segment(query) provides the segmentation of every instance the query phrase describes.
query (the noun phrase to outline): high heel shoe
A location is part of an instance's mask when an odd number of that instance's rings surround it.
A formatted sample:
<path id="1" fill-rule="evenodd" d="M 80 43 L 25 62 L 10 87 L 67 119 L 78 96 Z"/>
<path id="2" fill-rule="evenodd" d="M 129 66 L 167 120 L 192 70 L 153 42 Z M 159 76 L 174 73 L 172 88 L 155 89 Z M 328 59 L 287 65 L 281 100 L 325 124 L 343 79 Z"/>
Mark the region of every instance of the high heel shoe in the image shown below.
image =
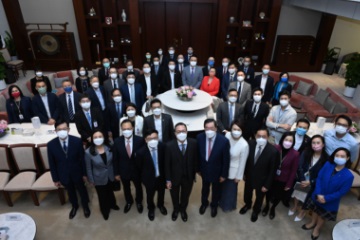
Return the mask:
<path id="1" fill-rule="evenodd" d="M 312 233 L 311 235 L 311 239 L 313 240 L 317 240 L 319 238 L 320 234 L 317 236 L 315 237 Z"/>

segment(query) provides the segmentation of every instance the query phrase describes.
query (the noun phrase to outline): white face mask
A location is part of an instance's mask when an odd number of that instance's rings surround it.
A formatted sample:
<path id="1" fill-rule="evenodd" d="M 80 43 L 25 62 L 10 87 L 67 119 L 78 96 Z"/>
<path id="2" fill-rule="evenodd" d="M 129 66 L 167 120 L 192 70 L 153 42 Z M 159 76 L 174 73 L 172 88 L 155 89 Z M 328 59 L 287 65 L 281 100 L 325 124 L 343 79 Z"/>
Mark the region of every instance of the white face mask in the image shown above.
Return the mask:
<path id="1" fill-rule="evenodd" d="M 185 141 L 187 137 L 187 133 L 181 133 L 183 132 L 180 133 L 176 135 L 177 139 L 181 142 L 184 142 Z"/>
<path id="2" fill-rule="evenodd" d="M 113 100 L 117 103 L 121 102 L 122 100 L 122 96 L 115 96 L 117 97 L 113 97 Z"/>
<path id="3" fill-rule="evenodd" d="M 162 55 L 163 53 L 162 49 L 161 51 L 160 49 L 158 52 L 159 55 Z"/>
<path id="4" fill-rule="evenodd" d="M 237 130 L 233 130 L 231 133 L 233 137 L 233 138 L 237 139 L 241 137 L 242 133 L 242 132 Z"/>
<path id="5" fill-rule="evenodd" d="M 150 73 L 151 69 L 149 68 L 143 68 L 144 73 L 147 73 L 145 74 Z"/>
<path id="6" fill-rule="evenodd" d="M 151 111 L 155 114 L 153 115 L 159 116 L 160 115 L 162 111 L 161 108 L 156 108 Z"/>
<path id="7" fill-rule="evenodd" d="M 213 138 L 215 136 L 216 132 L 212 130 L 207 130 L 206 132 L 205 130 L 206 137 L 209 138 Z"/>
<path id="8" fill-rule="evenodd" d="M 85 76 L 86 72 L 87 71 L 79 71 L 80 76 Z"/>
<path id="9" fill-rule="evenodd" d="M 228 98 L 229 102 L 231 103 L 235 103 L 237 99 L 236 97 L 232 96 Z"/>
<path id="10" fill-rule="evenodd" d="M 250 65 L 250 62 L 244 62 L 244 66 L 247 67 Z"/>
<path id="11" fill-rule="evenodd" d="M 41 72 L 36 72 L 36 76 L 39 77 L 40 77 L 44 74 Z"/>
<path id="12" fill-rule="evenodd" d="M 172 55 L 176 52 L 174 50 L 170 50 L 168 51 L 170 55 Z"/>
<path id="13" fill-rule="evenodd" d="M 345 164 L 347 160 L 348 159 L 335 157 L 334 160 L 335 163 L 340 166 L 345 165 Z"/>
<path id="14" fill-rule="evenodd" d="M 85 102 L 80 104 L 82 108 L 86 110 L 90 108 L 91 106 L 91 102 Z"/>
<path id="15" fill-rule="evenodd" d="M 129 66 L 127 66 L 127 70 L 130 71 L 134 70 L 133 69 L 133 66 L 131 65 Z"/>
<path id="16" fill-rule="evenodd" d="M 133 132 L 132 130 L 125 130 L 124 129 L 123 134 L 125 138 L 130 138 L 132 136 Z"/>
<path id="17" fill-rule="evenodd" d="M 56 132 L 58 137 L 61 139 L 66 139 L 68 136 L 68 131 L 66 130 L 61 130 Z"/>
<path id="18" fill-rule="evenodd" d="M 289 101 L 284 99 L 282 100 L 279 101 L 279 102 L 282 107 L 286 107 L 289 103 Z"/>
<path id="19" fill-rule="evenodd" d="M 264 75 L 267 75 L 268 74 L 270 70 L 268 69 L 263 69 L 262 71 Z"/>
<path id="20" fill-rule="evenodd" d="M 259 102 L 261 101 L 262 97 L 263 96 L 255 95 L 253 97 L 254 101 L 258 103 Z"/>
<path id="21" fill-rule="evenodd" d="M 117 78 L 117 74 L 115 73 L 111 73 L 110 75 L 111 79 L 116 79 Z"/>
<path id="22" fill-rule="evenodd" d="M 195 61 L 190 61 L 190 65 L 194 67 L 196 66 L 197 62 Z"/>
<path id="23" fill-rule="evenodd" d="M 98 88 L 99 86 L 99 82 L 94 82 L 91 84 L 93 88 Z"/>
<path id="24" fill-rule="evenodd" d="M 225 67 L 227 67 L 229 63 L 227 62 L 222 62 L 222 66 Z"/>
<path id="25" fill-rule="evenodd" d="M 155 61 L 152 63 L 156 66 L 158 66 L 159 65 L 159 61 Z"/>
<path id="26" fill-rule="evenodd" d="M 133 83 L 134 85 L 135 79 L 136 78 L 128 78 L 127 80 L 128 84 L 132 85 Z"/>
<path id="27" fill-rule="evenodd" d="M 244 81 L 244 77 L 242 76 L 237 76 L 237 80 L 240 82 Z"/>
<path id="28" fill-rule="evenodd" d="M 183 63 L 184 61 L 185 60 L 181 58 L 179 59 L 178 60 L 179 63 Z"/>
<path id="29" fill-rule="evenodd" d="M 345 134 L 347 132 L 347 128 L 343 126 L 337 125 L 336 124 L 335 129 L 336 133 L 341 134 Z"/>
<path id="30" fill-rule="evenodd" d="M 103 144 L 104 142 L 104 138 L 97 138 L 93 139 L 94 144 L 97 146 L 99 146 Z"/>
<path id="31" fill-rule="evenodd" d="M 157 148 L 158 144 L 158 140 L 154 139 L 153 139 L 149 141 L 148 140 L 147 144 L 149 148 Z"/>
<path id="32" fill-rule="evenodd" d="M 176 69 L 175 68 L 175 65 L 169 65 L 169 69 L 172 70 Z"/>
<path id="33" fill-rule="evenodd" d="M 257 138 L 256 141 L 259 146 L 263 146 L 267 143 L 267 139 L 261 138 Z"/>
<path id="34" fill-rule="evenodd" d="M 230 74 L 231 74 L 235 73 L 235 69 L 233 68 L 229 68 L 228 70 Z"/>
<path id="35" fill-rule="evenodd" d="M 131 118 L 135 116 L 136 111 L 134 110 L 131 110 L 127 111 L 128 118 L 129 117 Z"/>

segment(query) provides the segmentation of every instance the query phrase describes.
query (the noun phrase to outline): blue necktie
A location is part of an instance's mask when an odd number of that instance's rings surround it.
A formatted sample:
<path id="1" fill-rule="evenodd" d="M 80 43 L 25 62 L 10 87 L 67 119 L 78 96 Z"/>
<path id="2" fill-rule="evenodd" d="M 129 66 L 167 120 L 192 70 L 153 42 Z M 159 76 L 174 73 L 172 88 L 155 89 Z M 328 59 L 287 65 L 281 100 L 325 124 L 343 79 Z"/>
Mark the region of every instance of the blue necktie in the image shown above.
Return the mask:
<path id="1" fill-rule="evenodd" d="M 92 120 L 89 112 L 86 112 L 86 117 L 88 121 L 90 128 L 92 128 Z"/>
<path id="2" fill-rule="evenodd" d="M 135 104 L 136 105 L 135 91 L 134 86 L 135 85 L 131 85 L 131 102 Z"/>
<path id="3" fill-rule="evenodd" d="M 151 150 L 151 154 L 153 161 L 155 169 L 155 176 L 158 177 L 160 175 L 159 172 L 157 157 L 157 152 L 155 148 Z"/>
<path id="4" fill-rule="evenodd" d="M 121 115 L 120 106 L 119 108 L 119 103 L 116 103 L 116 108 L 118 117 L 120 120 Z"/>

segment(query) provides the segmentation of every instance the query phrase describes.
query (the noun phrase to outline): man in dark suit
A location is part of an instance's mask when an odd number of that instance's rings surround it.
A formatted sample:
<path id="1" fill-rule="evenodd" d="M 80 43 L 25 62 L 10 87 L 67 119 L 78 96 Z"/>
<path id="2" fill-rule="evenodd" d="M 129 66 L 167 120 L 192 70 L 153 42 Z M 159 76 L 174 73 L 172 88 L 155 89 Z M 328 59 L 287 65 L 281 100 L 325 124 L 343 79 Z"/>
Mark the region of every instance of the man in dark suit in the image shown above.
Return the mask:
<path id="1" fill-rule="evenodd" d="M 264 92 L 263 95 L 262 102 L 269 104 L 271 99 L 273 95 L 274 89 L 274 79 L 270 76 L 268 75 L 270 71 L 270 67 L 268 64 L 264 64 L 262 70 L 262 74 L 255 77 L 253 83 L 252 88 L 260 87 L 263 91 Z"/>
<path id="2" fill-rule="evenodd" d="M 218 129 L 220 133 L 226 134 L 230 129 L 231 123 L 236 119 L 244 120 L 243 119 L 243 109 L 239 103 L 236 103 L 237 97 L 238 99 L 238 94 L 236 89 L 230 89 L 228 93 L 228 102 L 224 102 L 220 103 L 217 109 L 216 113 L 216 117 L 218 125 Z"/>
<path id="3" fill-rule="evenodd" d="M 79 103 L 82 109 L 76 113 L 74 117 L 77 130 L 81 136 L 81 139 L 88 144 L 92 143 L 91 142 L 91 138 L 92 134 L 95 129 L 98 129 L 102 131 L 104 130 L 104 121 L 103 116 L 98 108 L 94 107 L 91 107 L 92 103 L 88 95 L 87 94 L 83 94 L 80 99 Z"/>
<path id="4" fill-rule="evenodd" d="M 168 65 L 169 70 L 165 70 L 163 74 L 162 81 L 162 91 L 165 92 L 172 89 L 181 87 L 182 85 L 182 80 L 181 75 L 179 71 L 174 68 L 176 68 L 175 61 L 171 60 Z"/>
<path id="5" fill-rule="evenodd" d="M 153 221 L 155 217 L 155 205 L 154 200 L 155 192 L 157 192 L 157 206 L 163 215 L 167 215 L 167 210 L 164 206 L 165 184 L 164 161 L 165 163 L 164 153 L 165 149 L 163 144 L 158 140 L 158 132 L 154 129 L 148 129 L 143 136 L 147 144 L 143 145 L 136 153 L 136 164 L 139 171 L 141 180 L 145 187 L 147 196 L 148 216 L 150 221 Z"/>
<path id="6" fill-rule="evenodd" d="M 48 158 L 52 179 L 56 187 L 64 186 L 68 192 L 69 200 L 72 205 L 72 208 L 69 215 L 69 219 L 73 219 L 75 216 L 79 206 L 76 191 L 80 194 L 81 201 L 85 217 L 88 218 L 91 213 L 88 204 L 89 200 L 87 191 L 84 182 L 87 182 L 86 171 L 84 157 L 84 150 L 81 139 L 70 135 L 68 135 L 69 129 L 69 123 L 62 119 L 59 119 L 55 124 L 55 129 L 58 136 L 47 143 L 47 150 Z"/>
<path id="7" fill-rule="evenodd" d="M 177 60 L 173 60 L 176 62 L 176 70 L 180 72 L 180 74 L 182 74 L 184 70 L 185 66 L 184 65 L 184 56 L 181 54 L 180 53 L 177 57 Z M 170 61 L 169 59 L 168 63 Z"/>
<path id="8" fill-rule="evenodd" d="M 32 108 L 34 115 L 34 116 L 38 116 L 41 122 L 41 123 L 45 123 L 49 125 L 53 125 L 58 118 L 59 116 L 59 108 L 58 110 L 59 105 L 57 96 L 53 93 L 49 92 L 47 92 L 47 89 L 46 84 L 44 80 L 38 80 L 36 83 L 36 90 L 37 90 L 39 94 L 35 95 L 34 96 L 32 100 Z"/>
<path id="9" fill-rule="evenodd" d="M 261 100 L 263 96 L 263 90 L 258 87 L 253 89 L 253 100 L 247 101 L 245 105 L 244 110 L 245 126 L 243 134 L 245 139 L 247 140 L 252 139 L 254 139 L 256 133 L 260 128 L 265 127 L 266 119 L 269 114 L 269 106 L 261 101 Z"/>
<path id="10" fill-rule="evenodd" d="M 153 66 L 151 68 L 151 73 L 156 77 L 158 85 L 158 89 L 160 86 L 161 81 L 162 83 L 162 79 L 164 72 L 164 66 L 160 63 L 159 56 L 158 58 L 157 56 L 153 58 Z"/>
<path id="11" fill-rule="evenodd" d="M 185 124 L 180 122 L 175 125 L 175 130 L 176 138 L 167 143 L 165 154 L 165 168 L 166 186 L 170 190 L 173 206 L 172 220 L 176 222 L 180 210 L 182 220 L 186 222 L 188 218 L 186 210 L 189 202 L 189 199 L 195 179 L 195 175 L 198 167 L 198 149 L 196 140 L 187 137 L 187 128 Z"/>
<path id="12" fill-rule="evenodd" d="M 168 49 L 168 53 L 164 56 L 164 60 L 163 65 L 164 66 L 167 68 L 168 64 L 170 60 L 177 61 L 178 57 L 175 53 L 175 48 L 172 46 L 171 45 Z"/>
<path id="13" fill-rule="evenodd" d="M 249 143 L 249 153 L 245 169 L 244 176 L 245 181 L 244 198 L 245 206 L 240 209 L 240 214 L 245 214 L 248 210 L 252 208 L 252 202 L 253 190 L 257 191 L 256 192 L 256 199 L 254 204 L 251 219 L 252 223 L 253 222 L 257 221 L 259 212 L 260 213 L 263 200 L 265 195 L 269 190 L 272 184 L 275 173 L 279 163 L 279 153 L 273 145 L 268 142 L 269 133 L 266 128 L 262 128 L 257 131 L 256 136 L 256 141 L 252 139 Z"/>
<path id="14" fill-rule="evenodd" d="M 144 63 L 143 66 L 143 71 L 144 73 L 139 76 L 136 80 L 140 85 L 141 85 L 144 96 L 144 99 L 151 99 L 157 95 L 158 93 L 158 83 L 155 74 L 152 74 L 150 65 L 148 63 Z"/>
<path id="15" fill-rule="evenodd" d="M 68 122 L 75 122 L 74 117 L 76 112 L 81 111 L 81 106 L 79 105 L 81 94 L 77 92 L 73 91 L 73 87 L 71 81 L 69 80 L 65 80 L 62 82 L 62 86 L 65 92 L 59 96 L 59 105 L 60 115 Z"/>
<path id="16" fill-rule="evenodd" d="M 184 65 L 185 67 L 189 65 L 190 63 L 190 59 L 194 54 L 193 49 L 190 45 L 187 50 L 187 52 L 184 57 Z"/>
<path id="17" fill-rule="evenodd" d="M 293 148 L 301 154 L 306 148 L 311 146 L 311 138 L 306 134 L 310 127 L 310 123 L 307 119 L 301 118 L 303 119 L 299 119 L 296 124 L 296 130 L 292 132 L 294 136 L 295 143 Z"/>
<path id="18" fill-rule="evenodd" d="M 244 61 L 242 65 L 240 65 L 238 69 L 244 72 L 246 76 L 245 81 L 251 85 L 253 85 L 254 76 L 255 72 L 254 68 L 251 65 L 251 58 L 247 56 L 245 58 L 244 56 Z"/>
<path id="19" fill-rule="evenodd" d="M 212 187 L 211 212 L 211 217 L 216 217 L 218 204 L 221 196 L 221 184 L 228 176 L 230 160 L 230 145 L 227 138 L 217 132 L 217 125 L 215 119 L 206 119 L 204 122 L 205 133 L 201 133 L 197 136 L 199 163 L 199 172 L 202 177 L 202 186 L 201 201 L 202 203 L 199 212 L 202 216 L 204 214 L 209 203 L 208 199 L 210 191 L 210 186 Z"/>
<path id="20" fill-rule="evenodd" d="M 106 104 L 108 99 L 106 93 L 106 92 L 103 86 L 100 86 L 99 79 L 98 77 L 94 76 L 93 76 L 90 78 L 90 82 L 91 86 L 86 92 L 86 93 L 89 97 L 92 103 L 92 106 L 97 108 L 101 110 L 104 118 L 106 117 Z"/>
<path id="21" fill-rule="evenodd" d="M 112 99 L 108 104 L 108 114 L 109 124 L 108 133 L 110 140 L 113 140 L 119 137 L 119 124 L 120 120 L 123 116 L 125 113 L 125 104 L 122 100 L 122 98 L 121 93 L 119 89 L 113 89 L 111 93 L 112 97 Z"/>
<path id="22" fill-rule="evenodd" d="M 238 89 L 235 87 L 230 87 L 230 84 L 234 82 L 236 83 L 237 81 L 237 71 L 236 67 L 234 63 L 230 63 L 228 66 L 228 69 L 226 73 L 222 75 L 222 79 L 220 79 L 221 83 L 221 90 L 219 96 L 224 99 L 223 100 L 227 101 L 228 90 L 231 88 L 235 88 Z"/>
<path id="23" fill-rule="evenodd" d="M 109 79 L 110 73 L 109 75 L 110 66 L 110 62 L 108 58 L 104 58 L 102 61 L 102 67 L 99 69 L 98 74 L 99 81 L 100 85 L 104 85 L 102 84 L 106 81 L 105 80 Z"/>
<path id="24" fill-rule="evenodd" d="M 211 67 L 214 67 L 215 61 L 214 57 L 209 57 L 207 63 L 207 65 L 202 68 L 204 78 L 205 76 L 209 76 L 209 71 Z"/>
<path id="25" fill-rule="evenodd" d="M 158 99 L 153 99 L 150 104 L 151 109 L 153 114 L 148 116 L 144 119 L 143 131 L 143 135 L 148 129 L 155 129 L 158 131 L 158 135 L 159 141 L 165 143 L 173 139 L 174 137 L 174 128 L 173 121 L 171 115 L 163 113 L 162 112 L 162 104 L 160 100 Z"/>
<path id="26" fill-rule="evenodd" d="M 228 74 L 229 63 L 230 65 L 230 59 L 225 57 L 225 58 L 222 59 L 222 66 L 217 67 L 216 70 L 216 77 L 219 78 L 220 82 L 222 81 L 223 77 L 227 72 Z"/>
<path id="27" fill-rule="evenodd" d="M 121 127 L 123 135 L 116 139 L 115 139 L 113 152 L 114 174 L 117 181 L 121 181 L 124 189 L 124 193 L 126 202 L 124 209 L 124 213 L 129 212 L 134 201 L 131 192 L 130 184 L 131 180 L 134 183 L 136 191 L 136 197 L 135 199 L 138 212 L 141 213 L 143 212 L 143 207 L 142 203 L 143 197 L 143 192 L 141 184 L 140 175 L 135 163 L 135 154 L 144 144 L 144 140 L 140 137 L 133 135 L 133 127 L 131 121 L 126 119 L 121 123 Z"/>
<path id="28" fill-rule="evenodd" d="M 128 74 L 129 73 L 133 73 L 135 75 L 135 79 L 139 77 L 140 76 L 140 72 L 138 70 L 134 69 L 133 62 L 132 60 L 128 59 L 126 62 L 126 66 L 127 70 L 122 73 L 122 79 L 126 79 L 126 78 Z"/>
<path id="29" fill-rule="evenodd" d="M 137 108 L 137 113 L 141 115 L 141 110 L 144 103 L 145 102 L 144 95 L 141 84 L 139 83 L 135 83 L 135 74 L 131 72 L 130 71 L 126 78 L 126 80 L 127 84 L 124 84 L 120 89 L 123 101 L 127 103 L 131 102 L 135 104 Z"/>
<path id="30" fill-rule="evenodd" d="M 106 94 L 108 97 L 106 101 L 108 101 L 112 100 L 112 96 L 111 93 L 113 89 L 120 89 L 121 86 L 125 84 L 125 80 L 122 79 L 122 75 L 118 75 L 116 68 L 110 68 L 109 73 L 110 78 L 105 81 L 103 85 L 105 90 Z"/>

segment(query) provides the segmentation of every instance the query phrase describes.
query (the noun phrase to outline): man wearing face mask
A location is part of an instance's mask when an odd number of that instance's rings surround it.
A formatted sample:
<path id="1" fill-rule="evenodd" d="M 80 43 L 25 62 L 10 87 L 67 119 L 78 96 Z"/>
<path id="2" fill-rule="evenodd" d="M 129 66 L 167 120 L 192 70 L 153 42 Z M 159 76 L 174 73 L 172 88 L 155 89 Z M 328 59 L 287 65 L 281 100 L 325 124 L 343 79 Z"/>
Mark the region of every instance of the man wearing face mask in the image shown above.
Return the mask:
<path id="1" fill-rule="evenodd" d="M 220 80 L 222 82 L 224 75 L 226 75 L 228 72 L 230 61 L 230 59 L 225 57 L 225 58 L 222 59 L 222 66 L 217 67 L 216 70 L 217 76 Z"/>
<path id="2" fill-rule="evenodd" d="M 164 57 L 162 48 L 159 48 L 157 54 L 157 56 L 159 60 L 160 65 L 163 66 L 164 61 Z"/>
<path id="3" fill-rule="evenodd" d="M 237 89 L 238 94 L 237 103 L 238 103 L 243 106 L 244 106 L 247 101 L 251 99 L 252 90 L 251 89 L 251 85 L 248 83 L 244 81 L 246 76 L 244 72 L 242 71 L 238 71 L 236 75 L 236 77 L 237 81 L 235 81 L 231 82 L 229 88 L 233 88 Z"/>
<path id="4" fill-rule="evenodd" d="M 35 72 L 35 77 L 31 79 L 30 78 L 31 92 L 32 92 L 34 96 L 35 95 L 39 94 L 37 90 L 36 89 L 36 85 L 37 81 L 39 81 L 43 80 L 45 82 L 46 86 L 48 92 L 52 92 L 52 87 L 48 77 L 43 75 L 43 73 L 41 69 L 40 68 L 36 68 L 34 72 Z"/>
<path id="5" fill-rule="evenodd" d="M 104 118 L 106 117 L 106 111 L 107 111 L 106 107 L 108 98 L 107 97 L 106 92 L 103 86 L 100 86 L 99 79 L 98 77 L 94 76 L 93 75 L 90 79 L 91 88 L 89 88 L 86 92 L 86 93 L 89 97 L 91 99 L 92 105 L 92 106 L 97 108 L 101 110 Z"/>
<path id="6" fill-rule="evenodd" d="M 176 62 L 176 71 L 177 69 L 180 73 L 181 74 L 183 73 L 185 65 L 184 67 L 184 58 L 182 54 L 179 54 L 177 58 L 177 60 L 173 60 Z"/>
<path id="7" fill-rule="evenodd" d="M 146 64 L 143 64 L 143 74 L 141 74 L 137 80 L 141 85 L 142 86 L 142 90 L 144 94 L 144 99 L 151 99 L 157 95 L 158 93 L 158 84 L 156 76 L 151 72 L 151 68 L 149 64 L 148 63 L 144 63 Z"/>
<path id="8" fill-rule="evenodd" d="M 84 150 L 82 142 L 79 138 L 69 135 L 68 136 L 69 128 L 69 124 L 63 119 L 59 119 L 55 124 L 55 130 L 58 137 L 48 142 L 47 147 L 48 160 L 52 179 L 56 187 L 64 186 L 68 192 L 69 200 L 72 205 L 72 208 L 69 214 L 69 219 L 73 219 L 77 212 L 78 206 L 77 192 L 79 193 L 85 217 L 88 218 L 91 213 L 88 204 L 89 200 L 87 191 L 84 182 L 87 182 L 86 171 L 84 157 Z"/>
<path id="9" fill-rule="evenodd" d="M 176 69 L 176 65 L 175 61 L 171 60 L 168 65 L 169 70 L 165 70 L 162 79 L 162 91 L 165 92 L 172 89 L 181 87 L 182 85 L 182 80 L 180 72 L 177 70 Z"/>
<path id="10" fill-rule="evenodd" d="M 92 106 L 92 102 L 87 94 L 83 94 L 80 99 L 79 101 L 80 107 L 81 105 L 82 110 L 76 112 L 74 117 L 75 121 L 76 127 L 80 135 L 83 142 L 89 145 L 91 141 L 91 136 L 94 130 L 97 129 L 103 132 L 104 128 L 104 121 L 103 116 L 101 112 L 98 108 Z"/>
<path id="11" fill-rule="evenodd" d="M 57 97 L 54 93 L 48 92 L 47 93 L 47 88 L 44 80 L 41 79 L 36 82 L 36 90 L 37 90 L 39 94 L 35 95 L 32 100 L 32 107 L 34 115 L 39 117 L 41 122 L 49 125 L 53 125 L 58 117 L 59 117 L 59 106 L 58 101 L 59 101 Z"/>
<path id="12" fill-rule="evenodd" d="M 262 99 L 262 102 L 264 102 L 268 104 L 270 104 L 271 99 L 273 95 L 274 89 L 274 80 L 269 74 L 270 70 L 270 66 L 268 64 L 264 64 L 262 70 L 262 74 L 255 77 L 253 83 L 252 88 L 259 87 L 262 89 L 263 89 L 264 95 Z"/>
<path id="13" fill-rule="evenodd" d="M 175 132 L 176 138 L 167 143 L 165 154 L 165 168 L 166 186 L 170 191 L 173 207 L 172 220 L 176 221 L 180 211 L 182 220 L 186 222 L 188 218 L 186 210 L 189 202 L 189 199 L 195 179 L 198 163 L 198 149 L 196 140 L 191 138 L 187 137 L 187 128 L 185 124 L 180 122 L 175 125 Z"/>
<path id="14" fill-rule="evenodd" d="M 257 221 L 261 208 L 265 194 L 269 191 L 274 178 L 277 165 L 278 165 L 279 153 L 273 145 L 268 142 L 269 133 L 266 128 L 260 128 L 257 132 L 254 140 L 249 141 L 249 153 L 245 169 L 244 176 L 245 183 L 244 194 L 244 198 L 245 206 L 240 209 L 239 213 L 243 215 L 252 208 L 253 210 L 251 217 L 251 221 L 253 222 Z M 255 190 L 256 196 L 254 205 L 252 207 L 253 190 Z"/>
<path id="15" fill-rule="evenodd" d="M 165 54 L 164 61 L 164 66 L 167 66 L 170 60 L 172 60 L 176 61 L 178 58 L 178 57 L 175 53 L 175 48 L 172 46 L 171 45 L 168 49 L 168 52 L 166 56 Z M 184 61 L 184 57 L 182 57 L 183 59 Z"/>
<path id="16" fill-rule="evenodd" d="M 151 57 L 152 57 L 150 52 L 146 52 L 144 62 L 145 63 L 149 64 L 152 68 L 153 64 Z"/>
<path id="17" fill-rule="evenodd" d="M 251 85 L 252 85 L 254 78 L 255 71 L 253 67 L 251 65 L 251 58 L 247 56 L 245 56 L 244 59 L 243 64 L 239 66 L 239 68 L 238 69 L 244 72 L 246 76 L 245 81 Z"/>
<path id="18" fill-rule="evenodd" d="M 112 96 L 111 93 L 113 90 L 114 89 L 120 89 L 120 88 L 125 82 L 121 77 L 123 76 L 121 75 L 119 76 L 117 72 L 116 68 L 110 68 L 109 73 L 110 78 L 105 81 L 103 85 L 106 92 L 107 97 L 108 95 L 107 101 L 111 101 L 112 100 Z"/>
<path id="19" fill-rule="evenodd" d="M 290 104 L 290 100 L 291 94 L 285 90 L 279 93 L 280 105 L 273 106 L 268 116 L 266 121 L 266 125 L 269 129 L 271 138 L 270 141 L 272 143 L 279 144 L 280 139 L 283 133 L 290 131 L 292 126 L 295 122 L 297 118 L 297 112 L 292 108 Z"/>
<path id="20" fill-rule="evenodd" d="M 197 57 L 193 56 L 190 59 L 190 65 L 186 67 L 182 73 L 182 82 L 184 86 L 191 86 L 195 88 L 199 89 L 203 79 L 203 76 L 201 67 L 197 66 Z"/>
<path id="21" fill-rule="evenodd" d="M 214 67 L 215 63 L 215 61 L 214 56 L 213 58 L 212 56 L 208 58 L 207 66 L 204 66 L 202 69 L 204 78 L 205 76 L 209 76 L 209 72 L 210 68 Z"/>
<path id="22" fill-rule="evenodd" d="M 68 122 L 74 122 L 74 117 L 76 112 L 81 111 L 81 107 L 79 104 L 80 99 L 81 95 L 80 93 L 73 91 L 73 87 L 71 81 L 67 79 L 62 82 L 62 86 L 64 90 L 64 93 L 59 96 L 59 100 L 60 106 L 59 104 L 60 115 Z"/>
<path id="23" fill-rule="evenodd" d="M 228 90 L 231 88 L 236 88 L 236 86 L 234 87 L 230 87 L 230 84 L 234 82 L 236 83 L 237 81 L 237 77 L 236 75 L 237 71 L 236 67 L 234 63 L 230 63 L 228 66 L 228 70 L 227 70 L 226 74 L 223 74 L 221 82 L 221 91 L 220 95 L 226 102 L 227 98 Z"/>
<path id="24" fill-rule="evenodd" d="M 187 66 L 190 64 L 190 59 L 194 54 L 193 49 L 190 45 L 190 47 L 188 47 L 187 52 L 185 55 L 184 65 Z"/>
<path id="25" fill-rule="evenodd" d="M 99 69 L 98 74 L 99 81 L 100 85 L 104 85 L 103 84 L 107 79 L 109 79 L 110 75 L 110 60 L 108 58 L 104 58 L 102 61 L 102 67 Z"/>
<path id="26" fill-rule="evenodd" d="M 140 173 L 135 163 L 135 154 L 144 144 L 144 139 L 133 134 L 133 128 L 132 124 L 130 120 L 127 119 L 121 122 L 121 127 L 123 135 L 118 138 L 114 140 L 113 157 L 114 171 L 115 179 L 122 182 L 126 203 L 124 209 L 124 213 L 129 212 L 134 201 L 133 197 L 131 193 L 130 182 L 132 181 L 135 187 L 136 191 L 136 197 L 135 199 L 137 207 L 138 212 L 141 213 L 143 212 L 143 207 L 142 202 L 143 198 L 143 194 L 140 177 Z"/>
<path id="27" fill-rule="evenodd" d="M 136 69 L 134 69 L 133 62 L 132 60 L 128 59 L 126 62 L 126 69 L 122 74 L 122 79 L 126 79 L 128 74 L 129 73 L 133 73 L 135 75 L 135 79 L 136 79 L 140 76 L 140 72 Z"/>
<path id="28" fill-rule="evenodd" d="M 122 85 L 120 88 L 121 94 L 124 102 L 127 103 L 134 103 L 137 107 L 137 113 L 141 115 L 141 109 L 145 101 L 145 97 L 144 99 L 145 94 L 142 89 L 142 85 L 139 83 L 135 82 L 135 74 L 131 72 L 130 71 L 126 77 L 127 84 Z"/>
<path id="29" fill-rule="evenodd" d="M 164 68 L 161 64 L 159 58 L 160 57 L 154 57 L 153 60 L 153 66 L 151 66 L 151 72 L 156 78 L 158 85 L 159 88 L 159 85 L 162 81 L 162 77 L 164 72 Z"/>
<path id="30" fill-rule="evenodd" d="M 199 159 L 199 173 L 202 177 L 202 182 L 201 205 L 199 212 L 202 216 L 204 214 L 209 204 L 208 198 L 210 193 L 210 185 L 212 189 L 212 197 L 210 205 L 211 207 L 211 217 L 216 217 L 217 213 L 218 204 L 221 197 L 221 183 L 225 181 L 228 176 L 230 160 L 230 144 L 228 139 L 221 134 L 217 133 L 217 125 L 215 119 L 206 119 L 204 122 L 205 133 L 201 133 L 197 136 Z"/>
<path id="31" fill-rule="evenodd" d="M 330 156 L 334 151 L 334 150 L 340 147 L 346 148 L 350 151 L 351 155 L 351 162 L 357 161 L 359 154 L 359 147 L 358 143 L 354 137 L 349 133 L 349 129 L 352 125 L 352 121 L 349 116 L 343 115 L 338 115 L 335 120 L 335 128 L 324 131 L 324 136 L 326 144 L 326 151 Z"/>
<path id="32" fill-rule="evenodd" d="M 261 100 L 263 96 L 263 91 L 261 88 L 257 87 L 257 88 L 253 89 L 253 99 L 246 102 L 244 109 L 245 126 L 243 135 L 246 140 L 253 139 L 255 138 L 255 135 L 257 131 L 261 128 L 265 127 L 265 125 L 266 119 L 269 114 L 269 106 L 261 101 Z"/>
<path id="33" fill-rule="evenodd" d="M 164 206 L 165 184 L 166 183 L 165 179 L 164 166 L 165 162 L 164 153 L 165 149 L 163 143 L 159 142 L 157 130 L 153 129 L 148 129 L 144 134 L 146 145 L 142 146 L 136 153 L 136 164 L 139 171 L 141 175 L 141 180 L 145 187 L 147 196 L 148 217 L 150 221 L 153 221 L 155 217 L 155 205 L 154 200 L 155 192 L 157 192 L 157 206 L 163 215 L 167 215 L 167 210 Z"/>
<path id="34" fill-rule="evenodd" d="M 311 138 L 306 134 L 310 127 L 310 122 L 306 119 L 302 118 L 297 121 L 296 127 L 295 131 L 292 131 L 294 138 L 295 143 L 293 148 L 301 154 L 307 147 L 310 147 L 311 142 Z"/>
<path id="35" fill-rule="evenodd" d="M 119 122 L 122 117 L 125 113 L 125 104 L 122 100 L 122 96 L 120 90 L 118 89 L 113 89 L 111 93 L 112 99 L 112 101 L 108 103 L 108 118 L 110 122 L 109 130 L 108 134 L 111 141 L 119 136 Z"/>
<path id="36" fill-rule="evenodd" d="M 230 129 L 230 127 L 232 123 L 235 119 L 243 120 L 243 109 L 240 104 L 236 103 L 237 98 L 238 100 L 238 95 L 236 89 L 232 88 L 231 88 L 228 93 L 228 100 L 229 101 L 220 103 L 217 109 L 216 116 L 216 120 L 217 118 L 219 132 L 226 134 Z"/>
<path id="37" fill-rule="evenodd" d="M 174 137 L 173 121 L 171 115 L 163 113 L 162 112 L 162 105 L 160 100 L 158 99 L 153 99 L 150 104 L 153 115 L 149 115 L 144 119 L 143 134 L 150 129 L 156 129 L 158 132 L 158 138 L 160 142 L 164 142 L 165 143 L 173 139 Z"/>

